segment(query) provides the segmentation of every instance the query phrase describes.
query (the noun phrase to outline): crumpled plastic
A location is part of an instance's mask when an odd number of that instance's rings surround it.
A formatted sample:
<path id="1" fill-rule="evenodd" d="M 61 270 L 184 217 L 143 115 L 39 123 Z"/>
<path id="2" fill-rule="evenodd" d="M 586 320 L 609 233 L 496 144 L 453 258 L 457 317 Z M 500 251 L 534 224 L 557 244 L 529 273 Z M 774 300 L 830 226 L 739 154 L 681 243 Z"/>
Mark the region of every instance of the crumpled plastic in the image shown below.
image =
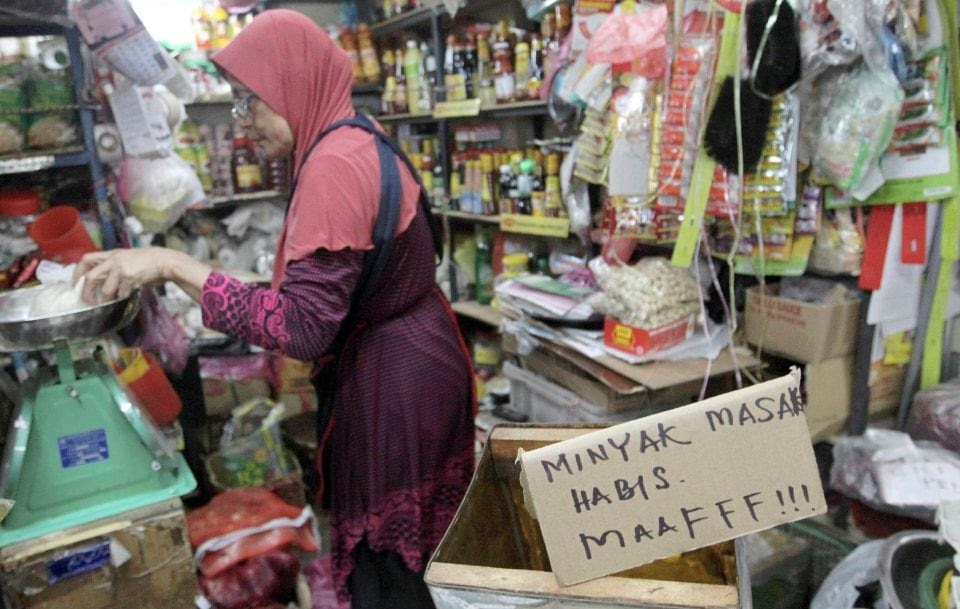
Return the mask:
<path id="1" fill-rule="evenodd" d="M 591 64 L 607 63 L 611 64 L 624 63 L 645 59 L 648 66 L 641 75 L 652 79 L 657 78 L 662 74 L 666 64 L 666 35 L 668 19 L 666 6 L 661 4 L 647 9 L 641 9 L 635 13 L 626 13 L 614 14 L 603 23 L 591 38 L 587 51 L 588 58 Z"/>
<path id="2" fill-rule="evenodd" d="M 931 442 L 919 441 L 915 443 L 907 434 L 898 431 L 870 428 L 861 436 L 841 437 L 833 447 L 834 460 L 830 474 L 830 488 L 880 511 L 911 517 L 933 523 L 938 505 L 944 500 L 960 500 L 960 455 Z"/>
<path id="3" fill-rule="evenodd" d="M 864 543 L 856 548 L 833 568 L 810 603 L 810 609 L 850 609 L 861 593 L 858 588 L 879 580 L 881 572 L 880 563 L 880 555 L 886 540 L 875 540 Z M 877 606 L 883 607 L 887 604 L 881 603 Z"/>
<path id="4" fill-rule="evenodd" d="M 305 552 L 316 552 L 319 538 L 316 518 L 309 506 L 300 509 L 286 503 L 269 490 L 261 487 L 247 487 L 230 490 L 216 496 L 206 505 L 192 512 L 187 516 L 188 534 L 192 546 L 196 548 L 194 559 L 204 577 L 217 577 L 244 561 L 274 550 L 284 550 L 296 547 Z"/>
<path id="5" fill-rule="evenodd" d="M 206 599 L 217 609 L 262 609 L 283 608 L 284 604 L 295 599 L 297 575 L 300 567 L 300 561 L 293 554 L 278 550 L 272 550 L 244 561 L 215 577 L 200 576 L 198 584 Z"/>
<path id="6" fill-rule="evenodd" d="M 175 153 L 168 156 L 143 158 L 126 156 L 121 165 L 118 186 L 118 194 L 141 223 L 145 231 L 153 233 L 164 232 L 173 226 L 180 218 L 188 207 L 206 201 L 206 196 L 195 172 L 189 164 Z"/>

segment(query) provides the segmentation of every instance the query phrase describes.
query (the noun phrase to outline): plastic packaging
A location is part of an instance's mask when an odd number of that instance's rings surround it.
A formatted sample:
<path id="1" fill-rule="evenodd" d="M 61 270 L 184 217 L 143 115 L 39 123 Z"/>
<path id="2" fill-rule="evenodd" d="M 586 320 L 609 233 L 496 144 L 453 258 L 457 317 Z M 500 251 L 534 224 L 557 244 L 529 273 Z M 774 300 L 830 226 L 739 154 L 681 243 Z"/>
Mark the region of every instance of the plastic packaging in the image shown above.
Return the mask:
<path id="1" fill-rule="evenodd" d="M 609 265 L 600 257 L 590 260 L 589 266 L 603 292 L 590 300 L 590 304 L 596 309 L 627 324 L 642 328 L 653 328 L 675 321 L 700 310 L 698 284 L 688 270 L 672 266 L 665 258 L 654 257 L 641 259 L 635 266 L 621 265 Z"/>
<path id="2" fill-rule="evenodd" d="M 960 455 L 933 443 L 923 442 L 914 443 L 908 435 L 901 432 L 870 428 L 861 436 L 846 436 L 839 439 L 833 449 L 834 460 L 830 474 L 830 487 L 840 492 L 878 510 L 934 522 L 936 508 L 942 501 L 960 499 Z"/>
<path id="3" fill-rule="evenodd" d="M 880 556 L 886 540 L 875 540 L 864 543 L 855 549 L 833 568 L 811 601 L 810 609 L 851 609 L 860 594 L 859 588 L 880 580 Z M 885 606 L 882 602 L 877 607 Z"/>
<path id="4" fill-rule="evenodd" d="M 642 71 L 640 75 L 650 79 L 660 78 L 665 72 L 666 58 L 666 36 L 668 17 L 666 5 L 659 4 L 635 13 L 623 13 L 615 14 L 605 20 L 590 39 L 587 51 L 588 61 L 593 65 L 605 63 L 616 64 L 642 60 Z"/>
<path id="5" fill-rule="evenodd" d="M 960 453 L 960 379 L 953 379 L 948 382 L 921 390 L 914 395 L 906 430 L 913 438 L 936 441 L 946 448 Z"/>
<path id="6" fill-rule="evenodd" d="M 201 204 L 206 198 L 202 185 L 190 165 L 175 153 L 164 157 L 148 158 L 125 157 L 121 165 L 118 193 L 123 201 L 129 206 L 130 210 L 140 221 L 147 232 L 162 232 L 173 226 L 189 206 Z"/>
<path id="7" fill-rule="evenodd" d="M 25 127 L 24 116 L 19 112 L 26 107 L 26 98 L 23 92 L 23 81 L 19 67 L 12 64 L 0 65 L 0 154 L 13 152 L 22 149 L 25 143 Z"/>
<path id="8" fill-rule="evenodd" d="M 284 404 L 276 404 L 266 398 L 257 397 L 233 409 L 230 419 L 225 426 L 220 442 L 220 453 L 228 478 L 225 482 L 231 486 L 259 486 L 283 476 L 291 471 L 292 466 L 283 447 L 280 425 L 285 409 Z"/>
<path id="9" fill-rule="evenodd" d="M 890 141 L 903 98 L 903 91 L 898 87 L 891 87 L 887 81 L 877 76 L 868 69 L 862 67 L 852 72 L 836 75 L 832 95 L 826 90 L 821 91 L 830 98 L 818 127 L 816 143 L 813 149 L 812 163 L 817 173 L 842 189 L 849 190 L 857 187 L 870 168 L 874 166 Z"/>

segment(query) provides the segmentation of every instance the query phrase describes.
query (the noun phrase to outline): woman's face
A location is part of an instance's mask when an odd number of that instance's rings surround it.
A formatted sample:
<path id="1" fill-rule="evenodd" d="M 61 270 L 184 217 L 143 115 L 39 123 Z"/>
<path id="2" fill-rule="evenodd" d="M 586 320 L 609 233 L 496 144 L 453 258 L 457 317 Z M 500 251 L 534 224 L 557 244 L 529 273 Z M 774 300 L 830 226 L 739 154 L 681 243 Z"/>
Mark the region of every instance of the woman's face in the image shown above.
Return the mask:
<path id="1" fill-rule="evenodd" d="M 294 150 L 294 140 L 292 132 L 286 120 L 274 111 L 262 100 L 254 96 L 250 97 L 252 92 L 234 78 L 228 76 L 226 79 L 233 89 L 234 109 L 234 118 L 239 126 L 262 152 L 267 159 L 274 159 L 286 157 Z"/>

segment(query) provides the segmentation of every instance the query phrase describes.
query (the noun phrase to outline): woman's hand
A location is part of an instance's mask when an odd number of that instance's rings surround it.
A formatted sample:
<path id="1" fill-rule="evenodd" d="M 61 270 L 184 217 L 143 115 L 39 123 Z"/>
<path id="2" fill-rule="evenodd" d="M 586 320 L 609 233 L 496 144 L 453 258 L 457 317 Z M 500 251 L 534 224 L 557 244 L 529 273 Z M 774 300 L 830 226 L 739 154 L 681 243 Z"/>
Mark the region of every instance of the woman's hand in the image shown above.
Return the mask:
<path id="1" fill-rule="evenodd" d="M 147 248 L 121 249 L 88 253 L 80 261 L 75 269 L 73 279 L 75 284 L 82 276 L 85 280 L 82 295 L 83 301 L 93 304 L 127 297 L 136 289 L 173 278 L 169 270 L 184 262 L 182 257 L 194 262 L 187 255 L 177 251 L 158 247 Z"/>

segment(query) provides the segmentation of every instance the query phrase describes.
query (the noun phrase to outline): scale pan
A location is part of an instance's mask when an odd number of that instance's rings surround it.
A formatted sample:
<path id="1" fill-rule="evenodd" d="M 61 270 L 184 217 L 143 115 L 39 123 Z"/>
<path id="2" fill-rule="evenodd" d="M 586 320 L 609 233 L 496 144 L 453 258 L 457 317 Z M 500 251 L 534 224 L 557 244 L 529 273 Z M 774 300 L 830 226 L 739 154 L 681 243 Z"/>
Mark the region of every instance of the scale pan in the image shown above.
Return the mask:
<path id="1" fill-rule="evenodd" d="M 30 317 L 31 304 L 43 294 L 43 285 L 30 288 L 23 288 L 0 293 L 0 352 L 31 351 L 53 348 L 55 342 L 64 341 L 68 343 L 81 342 L 101 336 L 130 322 L 139 309 L 139 291 L 128 297 L 78 310 L 65 314 L 41 317 Z"/>

